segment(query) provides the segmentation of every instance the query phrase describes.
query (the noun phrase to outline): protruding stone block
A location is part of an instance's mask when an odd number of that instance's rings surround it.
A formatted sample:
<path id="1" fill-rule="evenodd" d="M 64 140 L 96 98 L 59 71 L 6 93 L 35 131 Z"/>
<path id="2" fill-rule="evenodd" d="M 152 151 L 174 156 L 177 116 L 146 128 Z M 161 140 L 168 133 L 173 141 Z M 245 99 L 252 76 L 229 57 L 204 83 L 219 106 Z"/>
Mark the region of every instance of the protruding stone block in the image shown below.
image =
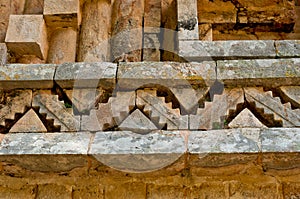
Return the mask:
<path id="1" fill-rule="evenodd" d="M 80 23 L 80 4 L 79 0 L 58 0 L 60 1 L 54 0 L 44 0 L 44 14 L 47 25 L 57 27 L 57 26 L 62 27 L 68 27 L 72 26 L 73 27 L 77 27 Z"/>
<path id="2" fill-rule="evenodd" d="M 300 57 L 300 40 L 282 40 L 280 41 L 275 41 L 275 45 L 278 58 L 279 57 Z"/>
<path id="3" fill-rule="evenodd" d="M 0 66 L 3 65 L 5 65 L 7 61 L 7 48 L 5 43 L 0 43 Z"/>
<path id="4" fill-rule="evenodd" d="M 28 55 L 35 55 L 42 59 L 46 59 L 47 55 L 48 47 L 47 34 L 46 25 L 43 18 L 43 15 L 11 15 L 5 41 L 9 50 L 16 54 L 17 56 Z"/>
<path id="5" fill-rule="evenodd" d="M 157 27 L 159 28 L 161 24 L 161 1 L 159 0 L 145 0 L 145 5 L 144 22 L 144 27 Z"/>
<path id="6" fill-rule="evenodd" d="M 24 14 L 43 14 L 43 12 L 44 0 L 26 0 L 24 11 Z"/>
<path id="7" fill-rule="evenodd" d="M 179 0 L 177 1 L 178 15 L 178 31 L 179 29 L 178 35 L 178 39 L 181 40 L 198 40 L 199 38 L 198 26 L 197 7 L 197 0 Z"/>

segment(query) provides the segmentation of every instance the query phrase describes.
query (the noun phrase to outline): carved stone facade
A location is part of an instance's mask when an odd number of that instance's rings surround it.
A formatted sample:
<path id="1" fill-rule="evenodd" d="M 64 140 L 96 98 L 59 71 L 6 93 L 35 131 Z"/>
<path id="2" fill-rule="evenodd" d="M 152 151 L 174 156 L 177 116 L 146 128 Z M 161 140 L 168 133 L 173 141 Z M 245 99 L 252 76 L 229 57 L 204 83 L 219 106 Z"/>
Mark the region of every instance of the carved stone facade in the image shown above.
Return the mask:
<path id="1" fill-rule="evenodd" d="M 300 2 L 292 0 L 260 0 L 256 1 L 232 0 L 110 0 L 0 0 L 0 72 L 0 197 L 5 198 L 222 198 L 300 198 L 300 34 Z"/>

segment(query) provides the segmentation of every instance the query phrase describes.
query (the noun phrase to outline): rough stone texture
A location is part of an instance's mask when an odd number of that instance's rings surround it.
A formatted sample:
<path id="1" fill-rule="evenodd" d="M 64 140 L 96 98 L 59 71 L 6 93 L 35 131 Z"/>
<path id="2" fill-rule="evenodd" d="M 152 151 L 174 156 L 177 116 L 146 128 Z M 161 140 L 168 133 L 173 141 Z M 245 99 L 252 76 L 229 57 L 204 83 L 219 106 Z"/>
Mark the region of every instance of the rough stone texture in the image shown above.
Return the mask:
<path id="1" fill-rule="evenodd" d="M 195 186 L 191 188 L 191 198 L 206 198 L 210 199 L 217 198 L 224 198 L 225 195 L 226 197 L 226 193 L 225 184 L 224 184 L 220 182 L 216 182 L 210 183 L 212 182 L 206 182 L 208 183 L 204 183 L 199 186 Z"/>
<path id="2" fill-rule="evenodd" d="M 246 108 L 236 116 L 228 125 L 231 128 L 268 128 L 263 124 L 262 124 L 248 108 Z"/>
<path id="3" fill-rule="evenodd" d="M 90 199 L 96 199 L 94 198 L 100 199 L 104 199 L 104 190 L 103 186 L 99 185 L 94 185 L 96 186 L 77 187 L 73 187 L 72 190 L 72 197 L 75 199 L 83 199 L 81 198 Z"/>
<path id="4" fill-rule="evenodd" d="M 300 133 L 299 135 L 300 129 L 298 128 L 288 129 L 282 128 L 278 128 L 274 129 L 265 129 L 261 132 L 262 152 L 299 152 L 300 150 Z"/>
<path id="5" fill-rule="evenodd" d="M 70 26 L 77 28 L 78 24 L 79 26 L 81 21 L 80 18 L 80 1 L 78 0 L 62 0 L 58 1 L 54 0 L 44 0 L 44 8 L 43 12 L 45 19 L 46 22 L 48 26 L 59 27 L 72 27 Z"/>
<path id="6" fill-rule="evenodd" d="M 0 188 L 1 198 L 6 199 L 16 198 L 33 199 L 35 198 L 35 190 L 36 186 L 24 186 L 20 188 L 8 188 L 5 186 L 1 186 Z"/>
<path id="7" fill-rule="evenodd" d="M 10 20 L 6 36 L 5 41 L 9 50 L 16 54 L 17 56 L 28 55 L 35 55 L 42 59 L 47 59 L 48 46 L 47 35 L 46 25 L 43 18 L 43 15 L 11 15 L 9 20 Z"/>
<path id="8" fill-rule="evenodd" d="M 118 127 L 119 127 L 119 129 L 126 131 L 131 131 L 137 133 L 144 134 L 149 133 L 154 130 L 157 130 L 157 127 L 138 109 L 137 109 L 129 115 Z"/>
<path id="9" fill-rule="evenodd" d="M 294 198 L 299 198 L 300 196 L 300 190 L 299 186 L 300 186 L 298 182 L 294 183 L 292 182 L 288 183 L 284 183 L 283 186 L 283 194 L 285 199 Z"/>
<path id="10" fill-rule="evenodd" d="M 260 41 L 211 41 L 213 42 L 207 41 L 179 41 L 179 55 L 185 59 L 189 61 L 196 61 L 206 59 L 204 60 L 215 59 L 222 59 L 227 58 L 225 59 L 244 58 L 275 58 L 276 52 L 274 46 L 274 41 L 270 40 L 262 40 Z"/>
<path id="11" fill-rule="evenodd" d="M 276 87 L 285 85 L 298 84 L 300 80 L 300 59 L 294 58 L 296 59 L 281 59 L 243 60 L 235 60 L 217 61 L 217 69 L 218 79 L 226 85 L 237 86 L 261 86 Z"/>
<path id="12" fill-rule="evenodd" d="M 156 132 L 145 135 L 141 135 L 130 132 L 122 131 L 124 132 L 97 132 L 90 148 L 89 154 L 93 155 L 99 161 L 113 168 L 124 171 L 139 172 L 147 171 L 147 172 L 159 169 L 170 165 L 176 161 L 186 150 L 185 140 L 183 136 L 184 132 L 177 131 L 163 132 Z"/>
<path id="13" fill-rule="evenodd" d="M 185 189 L 180 186 L 165 186 L 149 185 L 147 190 L 148 190 L 147 198 L 152 199 L 171 199 L 175 196 L 178 198 L 184 198 L 186 195 L 184 190 Z"/>
<path id="14" fill-rule="evenodd" d="M 275 41 L 275 45 L 278 58 L 279 57 L 300 57 L 300 41 L 298 40 L 282 40 L 278 41 Z"/>
<path id="15" fill-rule="evenodd" d="M 157 92 L 155 89 L 151 90 L 150 89 L 147 89 L 143 90 L 139 90 L 137 91 L 137 95 L 136 104 L 138 108 L 143 109 L 144 115 L 145 113 L 149 119 L 160 129 L 167 128 L 165 129 L 171 130 L 184 129 L 188 129 L 188 116 L 183 116 L 180 114 L 180 110 L 179 108 L 175 109 L 172 108 L 172 103 L 166 103 L 164 97 L 159 97 L 157 96 Z"/>
<path id="16" fill-rule="evenodd" d="M 52 33 L 51 36 L 50 44 L 47 62 L 50 63 L 58 64 L 62 64 L 66 62 L 75 62 L 76 56 L 76 51 L 77 33 L 78 32 L 71 28 L 61 28 Z"/>
<path id="17" fill-rule="evenodd" d="M 160 33 L 144 33 L 143 54 L 143 61 L 160 61 Z"/>
<path id="18" fill-rule="evenodd" d="M 26 110 L 27 108 L 31 106 L 32 96 L 32 91 L 30 90 L 14 90 L 13 92 L 7 93 L 3 96 L 5 96 L 5 103 L 1 103 L 0 116 L 0 126 L 5 127 L 7 123 L 6 120 L 8 119 L 14 121 L 16 118 L 16 113 L 18 113 L 23 114 Z M 1 131 L 2 133 L 2 128 Z"/>
<path id="19" fill-rule="evenodd" d="M 288 101 L 295 107 L 300 108 L 300 87 L 298 86 L 283 86 L 279 88 L 280 90 L 284 95 L 282 97 L 283 99 Z"/>
<path id="20" fill-rule="evenodd" d="M 70 187 L 62 186 L 64 185 L 50 184 L 44 184 L 46 185 L 42 185 L 38 186 L 38 191 L 36 197 L 37 199 L 52 198 L 60 198 L 71 199 L 72 197 L 72 189 L 70 185 Z"/>
<path id="21" fill-rule="evenodd" d="M 116 64 L 105 62 L 99 62 L 97 63 L 66 63 L 58 66 L 55 74 L 55 78 L 56 83 L 60 85 L 60 87 L 65 89 L 74 88 L 96 88 L 100 86 L 106 89 L 113 89 L 115 85 L 115 81 L 117 68 Z"/>
<path id="22" fill-rule="evenodd" d="M 199 40 L 206 41 L 212 41 L 213 39 L 213 37 L 212 24 L 199 24 Z"/>
<path id="23" fill-rule="evenodd" d="M 56 67 L 56 66 L 51 64 L 47 65 L 35 64 L 31 65 L 23 64 L 7 64 L 9 65 L 1 66 L 0 69 L 0 88 L 2 89 L 29 88 L 35 88 L 39 89 L 48 88 L 52 88 L 53 86 L 53 80 Z"/>
<path id="24" fill-rule="evenodd" d="M 161 25 L 161 1 L 159 0 L 145 0 L 144 15 L 144 27 L 155 27 L 159 28 Z"/>
<path id="25" fill-rule="evenodd" d="M 281 123 L 283 127 L 300 127 L 300 109 L 292 110 L 291 105 L 290 103 L 282 104 L 280 98 L 278 97 L 273 97 L 273 93 L 271 91 L 267 92 L 264 92 L 262 88 L 244 88 L 245 94 L 245 95 L 247 102 L 254 104 L 255 108 L 259 110 L 264 110 L 259 114 L 262 114 L 267 115 L 263 118 L 266 120 L 271 124 L 275 122 L 279 122 Z"/>
<path id="26" fill-rule="evenodd" d="M 260 143 L 259 139 L 260 131 L 259 129 L 250 129 L 244 128 L 246 129 L 238 129 L 205 131 L 201 132 L 202 131 L 194 131 L 190 132 L 188 139 L 189 139 L 188 144 L 188 148 L 190 153 L 197 153 L 205 155 L 205 153 L 256 153 L 260 151 Z"/>
<path id="27" fill-rule="evenodd" d="M 24 10 L 24 14 L 43 14 L 44 0 L 29 0 L 31 1 L 26 0 L 26 2 Z"/>
<path id="28" fill-rule="evenodd" d="M 40 132 L 47 132 L 47 129 L 37 115 L 31 108 L 21 119 L 17 121 L 17 123 L 8 131 L 11 133 L 23 133 Z"/>
<path id="29" fill-rule="evenodd" d="M 179 0 L 177 1 L 178 17 L 178 39 L 181 40 L 198 40 L 199 38 L 198 22 L 197 13 L 197 0 Z"/>
<path id="30" fill-rule="evenodd" d="M 7 48 L 5 43 L 0 43 L 0 66 L 5 65 L 7 61 Z"/>
<path id="31" fill-rule="evenodd" d="M 117 76 L 118 80 L 118 86 L 122 89 L 126 89 L 135 90 L 143 86 L 151 84 L 167 87 L 186 87 L 190 88 L 191 85 L 202 85 L 206 86 L 211 84 L 216 78 L 215 67 L 216 67 L 215 62 L 188 63 L 162 62 L 138 62 L 136 63 L 120 63 Z"/>
<path id="32" fill-rule="evenodd" d="M 189 128 L 195 130 L 202 129 L 202 130 L 223 128 L 226 124 L 226 120 L 230 113 L 236 111 L 237 108 L 244 103 L 244 94 L 243 90 L 239 88 L 229 89 L 225 88 L 222 94 L 214 95 L 212 102 L 204 102 L 204 108 L 199 108 L 196 115 L 190 115 Z"/>
<path id="33" fill-rule="evenodd" d="M 134 183 L 130 183 L 119 185 L 112 185 L 106 186 L 105 193 L 105 198 L 116 198 L 129 199 L 133 198 L 138 199 L 144 199 L 146 195 L 146 185 L 142 183 L 136 183 L 132 182 Z M 118 190 L 117 192 L 115 191 Z"/>
<path id="34" fill-rule="evenodd" d="M 82 19 L 80 39 L 79 43 L 78 58 L 77 56 L 78 61 L 86 62 L 105 61 L 111 61 L 110 56 L 109 40 L 111 28 L 111 6 L 109 1 L 103 0 L 96 1 L 92 0 L 86 0 L 83 6 L 82 10 Z"/>
<path id="35" fill-rule="evenodd" d="M 74 132 L 79 131 L 80 127 L 80 117 L 73 114 L 73 109 L 71 108 L 66 108 L 64 102 L 59 101 L 58 96 L 45 93 L 41 93 L 37 92 L 34 97 L 33 99 L 32 106 L 35 108 L 39 108 L 39 113 L 41 114 L 45 114 L 46 116 L 46 120 L 48 120 L 48 122 L 52 121 L 53 126 L 59 128 L 61 132 L 70 132 L 68 131 Z"/>
<path id="36" fill-rule="evenodd" d="M 141 61 L 142 57 L 142 44 L 143 32 L 142 28 L 144 8 L 144 0 L 128 0 L 130 1 L 115 0 L 113 4 L 112 10 L 115 10 L 112 14 L 112 31 L 111 52 L 112 60 L 116 60 L 125 55 L 129 61 Z M 126 7 L 126 11 L 124 13 L 124 9 L 122 9 Z"/>

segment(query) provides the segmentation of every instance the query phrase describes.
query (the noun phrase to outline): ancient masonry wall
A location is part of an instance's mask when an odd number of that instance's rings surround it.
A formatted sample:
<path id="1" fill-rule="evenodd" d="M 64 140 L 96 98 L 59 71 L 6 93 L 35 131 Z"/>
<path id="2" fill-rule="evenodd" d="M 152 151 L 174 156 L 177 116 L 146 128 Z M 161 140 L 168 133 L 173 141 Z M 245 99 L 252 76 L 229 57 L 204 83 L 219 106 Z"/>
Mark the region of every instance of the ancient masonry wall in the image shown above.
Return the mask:
<path id="1" fill-rule="evenodd" d="M 213 0 L 128 0 L 80 0 L 0 0 L 0 118 L 0 198 L 212 198 L 300 198 L 300 37 L 299 10 L 300 2 L 291 0 L 272 1 L 266 0 L 253 1 L 233 0 L 229 1 Z"/>

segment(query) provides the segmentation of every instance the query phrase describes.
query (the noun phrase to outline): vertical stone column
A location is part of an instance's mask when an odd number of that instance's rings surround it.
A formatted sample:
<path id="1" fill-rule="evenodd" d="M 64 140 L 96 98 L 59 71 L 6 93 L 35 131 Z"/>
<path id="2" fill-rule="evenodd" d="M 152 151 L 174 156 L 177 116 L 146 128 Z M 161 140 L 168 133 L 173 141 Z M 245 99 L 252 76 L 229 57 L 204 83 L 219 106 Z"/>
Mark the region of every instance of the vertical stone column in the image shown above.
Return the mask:
<path id="1" fill-rule="evenodd" d="M 115 0 L 113 5 L 112 22 L 112 37 L 111 46 L 112 60 L 121 59 L 126 59 L 126 61 L 141 61 L 142 57 L 142 44 L 143 32 L 142 28 L 143 22 L 144 4 L 144 0 Z"/>
<path id="2" fill-rule="evenodd" d="M 197 0 L 179 0 L 177 1 L 178 15 L 178 39 L 181 40 L 198 40 L 199 38 L 198 24 L 197 9 Z"/>
<path id="3" fill-rule="evenodd" d="M 104 0 L 87 0 L 83 6 L 83 10 L 82 15 L 83 20 L 81 25 L 81 29 L 79 47 L 78 55 L 77 60 L 81 62 L 90 62 L 99 61 L 97 62 L 106 61 L 110 61 L 109 41 L 111 29 L 111 5 L 110 1 Z"/>
<path id="4" fill-rule="evenodd" d="M 144 39 L 143 52 L 143 60 L 146 61 L 160 61 L 160 43 L 161 33 L 160 29 L 161 23 L 161 1 L 159 0 L 145 0 L 145 4 L 144 23 L 144 34 L 143 41 Z"/>

